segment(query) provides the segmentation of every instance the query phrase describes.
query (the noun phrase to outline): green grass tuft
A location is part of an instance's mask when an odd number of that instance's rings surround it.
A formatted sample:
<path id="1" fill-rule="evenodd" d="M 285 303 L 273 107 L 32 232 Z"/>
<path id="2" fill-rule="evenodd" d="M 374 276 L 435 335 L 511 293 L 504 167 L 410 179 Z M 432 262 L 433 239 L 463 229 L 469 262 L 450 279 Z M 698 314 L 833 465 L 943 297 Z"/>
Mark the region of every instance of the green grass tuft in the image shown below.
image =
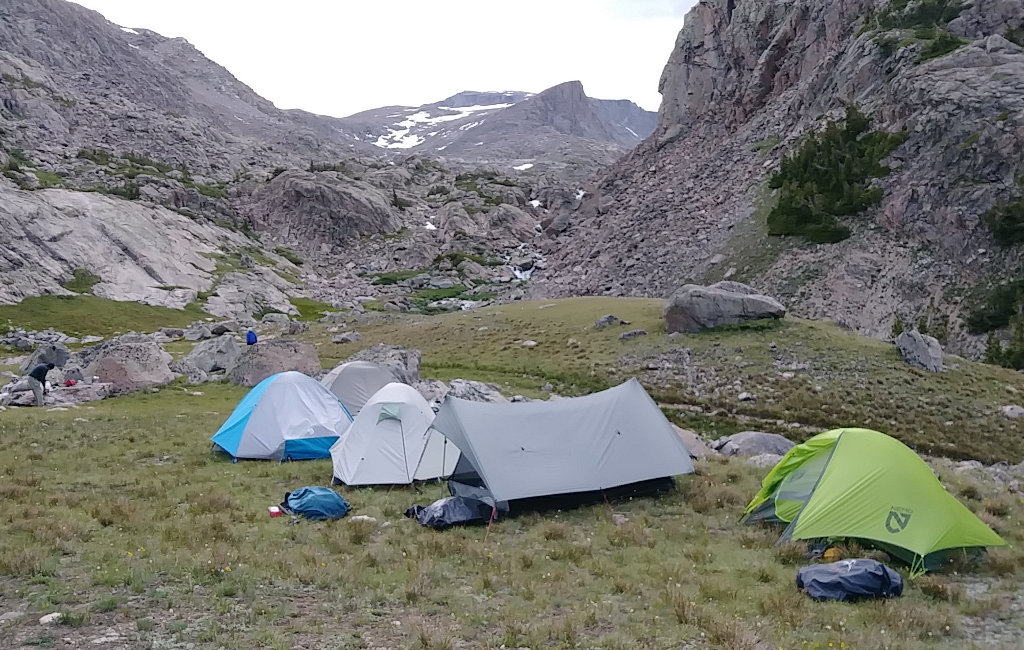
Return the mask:
<path id="1" fill-rule="evenodd" d="M 200 184 L 196 184 L 195 187 L 201 195 L 211 198 L 225 199 L 229 196 L 227 191 L 221 186 L 208 185 Z"/>
<path id="2" fill-rule="evenodd" d="M 403 271 L 387 272 L 370 275 L 374 278 L 372 283 L 378 285 L 393 285 L 421 274 L 425 273 L 429 273 L 430 269 L 414 269 Z"/>
<path id="3" fill-rule="evenodd" d="M 103 280 L 87 269 L 81 268 L 76 268 L 73 273 L 73 277 L 62 285 L 66 290 L 81 294 L 87 294 L 92 293 L 93 286 Z"/>
<path id="4" fill-rule="evenodd" d="M 15 305 L 0 305 L 0 324 L 34 330 L 42 330 L 49 327 L 73 335 L 95 334 L 107 336 L 117 332 L 138 331 L 151 332 L 163 326 L 178 327 L 186 326 L 197 319 L 208 317 L 206 313 L 195 307 L 178 310 L 132 302 L 120 302 L 89 295 L 61 296 L 48 295 L 27 298 Z"/>
<path id="5" fill-rule="evenodd" d="M 323 316 L 325 312 L 333 312 L 338 311 L 329 304 L 305 297 L 292 297 L 288 299 L 295 308 L 299 311 L 299 315 L 295 320 L 306 321 L 314 321 L 319 320 Z"/>
<path id="6" fill-rule="evenodd" d="M 33 169 L 32 172 L 37 178 L 40 184 L 40 188 L 42 189 L 54 187 L 61 187 L 64 185 L 64 181 L 62 177 L 55 173 L 45 171 L 36 169 Z"/>
<path id="7" fill-rule="evenodd" d="M 297 266 L 302 266 L 304 262 L 300 255 L 293 250 L 284 246 L 275 248 L 275 253 L 286 259 L 293 264 Z"/>
<path id="8" fill-rule="evenodd" d="M 920 63 L 946 55 L 958 49 L 964 45 L 968 44 L 968 41 L 955 36 L 944 30 L 938 30 L 933 38 L 924 48 L 916 61 Z"/>

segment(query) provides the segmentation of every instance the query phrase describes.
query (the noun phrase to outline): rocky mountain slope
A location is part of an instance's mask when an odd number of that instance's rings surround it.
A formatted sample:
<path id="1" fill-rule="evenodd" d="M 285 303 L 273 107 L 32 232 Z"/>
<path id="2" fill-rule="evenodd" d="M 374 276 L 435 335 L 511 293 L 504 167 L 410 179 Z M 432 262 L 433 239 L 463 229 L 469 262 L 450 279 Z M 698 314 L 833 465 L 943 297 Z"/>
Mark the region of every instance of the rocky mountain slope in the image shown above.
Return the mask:
<path id="1" fill-rule="evenodd" d="M 471 92 L 461 93 L 437 103 L 418 107 L 389 107 L 365 112 L 341 120 L 359 128 L 362 140 L 386 149 L 406 149 L 469 160 L 521 160 L 525 166 L 538 159 L 546 161 L 574 156 L 609 163 L 652 133 L 656 125 L 655 115 L 626 100 L 613 101 L 588 98 L 580 81 L 572 81 L 554 87 L 535 95 L 521 92 L 487 93 Z"/>
<path id="2" fill-rule="evenodd" d="M 275 107 L 183 40 L 114 25 L 96 13 L 62 0 L 28 0 L 0 7 L 0 303 L 35 295 L 84 291 L 111 298 L 173 307 L 198 306 L 225 316 L 257 315 L 269 309 L 294 313 L 287 296 L 311 294 L 329 303 L 353 306 L 353 298 L 398 298 L 397 309 L 427 304 L 411 287 L 376 278 L 380 273 L 427 274 L 426 284 L 450 297 L 476 287 L 485 296 L 503 295 L 543 257 L 534 240 L 543 222 L 557 230 L 579 198 L 575 181 L 610 161 L 654 128 L 653 116 L 630 103 L 587 99 L 579 83 L 566 84 L 537 95 L 463 93 L 421 109 L 385 109 L 339 120 Z M 437 111 L 460 119 L 439 121 L 437 138 L 453 150 L 434 160 L 376 144 L 393 142 L 394 114 L 425 128 Z M 461 271 L 441 263 L 449 253 L 476 260 Z M 477 110 L 485 101 L 502 108 Z"/>
<path id="3" fill-rule="evenodd" d="M 224 175 L 255 167 L 270 167 L 316 158 L 330 159 L 353 153 L 375 154 L 424 144 L 438 153 L 465 139 L 474 143 L 455 147 L 464 160 L 503 160 L 552 153 L 563 159 L 587 160 L 596 152 L 604 163 L 647 136 L 654 129 L 654 116 L 629 102 L 586 99 L 554 89 L 533 97 L 526 93 L 464 93 L 435 104 L 416 108 L 386 107 L 341 119 L 277 108 L 181 38 L 166 38 L 150 30 L 115 26 L 97 13 L 62 0 L 27 0 L 6 5 L 0 13 L 0 123 L 19 147 L 39 150 L 45 161 L 89 147 L 136 150 L 158 160 Z M 468 131 L 486 122 L 509 138 L 524 141 L 525 150 L 474 145 L 481 140 Z M 538 120 L 505 119 L 503 109 L 521 102 L 544 104 L 548 113 L 533 111 Z M 578 124 L 593 122 L 582 135 Z M 582 87 L 576 82 L 570 86 L 582 96 Z M 530 146 L 537 130 L 538 144 Z"/>
<path id="4" fill-rule="evenodd" d="M 731 278 L 749 282 L 779 297 L 798 315 L 832 319 L 875 336 L 887 336 L 897 315 L 905 322 L 924 322 L 956 349 L 979 352 L 984 340 L 970 334 L 966 322 L 984 304 L 991 286 L 1019 272 L 1017 248 L 998 245 L 983 216 L 999 203 L 1018 199 L 1024 162 L 1024 4 L 1010 0 L 980 0 L 969 5 L 943 0 L 842 0 L 825 4 L 808 0 L 704 0 L 688 14 L 661 80 L 662 103 L 656 134 L 607 172 L 571 218 L 572 224 L 559 238 L 548 270 L 534 277 L 533 294 L 550 296 L 580 294 L 664 295 L 683 282 Z M 798 151 L 807 134 L 843 116 L 845 103 L 854 103 L 873 120 L 872 129 L 906 134 L 885 162 L 892 172 L 872 181 L 882 199 L 855 216 L 839 219 L 853 235 L 837 243 L 808 243 L 799 237 L 769 237 L 766 220 L 779 196 L 766 185 L 784 156 Z"/>

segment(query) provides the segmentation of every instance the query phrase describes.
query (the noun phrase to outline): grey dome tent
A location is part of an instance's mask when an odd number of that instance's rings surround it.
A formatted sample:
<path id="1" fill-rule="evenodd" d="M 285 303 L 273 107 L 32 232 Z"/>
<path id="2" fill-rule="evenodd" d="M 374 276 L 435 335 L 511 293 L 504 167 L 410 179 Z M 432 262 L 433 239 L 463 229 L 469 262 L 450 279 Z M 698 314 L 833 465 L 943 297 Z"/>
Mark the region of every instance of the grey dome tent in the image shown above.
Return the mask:
<path id="1" fill-rule="evenodd" d="M 346 407 L 351 415 L 355 418 L 371 397 L 379 390 L 388 384 L 397 380 L 390 370 L 376 364 L 365 361 L 351 361 L 339 365 L 326 374 L 321 380 L 321 384 L 333 393 Z"/>
<path id="2" fill-rule="evenodd" d="M 689 452 L 659 408 L 637 380 L 633 379 L 616 387 L 582 397 L 543 402 L 515 403 L 482 403 L 447 397 L 440 407 L 432 425 L 463 453 L 448 484 L 452 495 L 486 499 L 504 509 L 523 510 L 554 506 L 568 506 L 620 496 L 656 492 L 673 486 L 674 476 L 694 472 Z"/>

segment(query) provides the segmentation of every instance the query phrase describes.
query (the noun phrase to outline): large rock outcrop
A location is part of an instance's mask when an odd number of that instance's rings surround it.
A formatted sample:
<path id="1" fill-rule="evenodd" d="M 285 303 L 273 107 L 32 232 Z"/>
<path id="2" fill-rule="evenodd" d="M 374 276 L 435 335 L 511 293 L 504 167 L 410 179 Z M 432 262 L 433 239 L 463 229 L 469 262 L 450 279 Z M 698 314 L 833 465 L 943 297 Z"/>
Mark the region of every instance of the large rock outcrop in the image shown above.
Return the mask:
<path id="1" fill-rule="evenodd" d="M 785 309 L 776 299 L 760 294 L 752 287 L 736 282 L 720 282 L 707 287 L 692 285 L 684 285 L 665 302 L 663 314 L 668 332 L 695 332 L 720 326 L 762 319 L 779 319 L 785 315 Z"/>
<path id="2" fill-rule="evenodd" d="M 129 333 L 90 347 L 84 348 L 73 355 L 69 362 L 83 368 L 85 376 L 98 377 L 97 382 L 111 384 L 112 393 L 123 393 L 168 384 L 174 380 L 174 375 L 170 368 L 173 358 L 149 335 L 138 333 Z"/>
<path id="3" fill-rule="evenodd" d="M 264 379 L 274 374 L 287 371 L 298 371 L 316 378 L 323 370 L 318 354 L 313 346 L 300 341 L 289 339 L 273 339 L 259 342 L 255 345 L 246 346 L 236 358 L 226 375 L 227 381 L 244 386 L 254 386 Z"/>
<path id="4" fill-rule="evenodd" d="M 60 343 L 48 343 L 39 346 L 21 365 L 19 369 L 22 374 L 26 374 L 39 363 L 52 363 L 59 368 L 63 368 L 67 363 L 70 357 L 70 352 L 64 344 Z"/>
<path id="5" fill-rule="evenodd" d="M 231 272 L 224 275 L 214 291 L 207 299 L 205 309 L 209 313 L 217 316 L 236 319 L 250 324 L 253 315 L 266 310 L 274 310 L 283 314 L 297 315 L 298 311 L 290 301 L 288 292 L 293 289 L 292 285 L 275 272 L 264 267 L 244 272 Z"/>
<path id="6" fill-rule="evenodd" d="M 233 366 L 241 351 L 240 347 L 232 334 L 224 334 L 218 337 L 197 343 L 193 349 L 184 359 L 198 369 L 206 373 L 225 371 Z"/>
<path id="7" fill-rule="evenodd" d="M 305 246 L 344 245 L 363 236 L 396 232 L 402 227 L 402 223 L 390 201 L 381 191 L 335 172 L 311 172 L 289 171 L 280 174 L 255 192 L 247 209 L 249 217 L 256 229 L 271 233 L 277 241 L 300 242 Z"/>
<path id="8" fill-rule="evenodd" d="M 71 294 L 62 286 L 81 268 L 99 279 L 90 292 L 98 296 L 123 301 L 134 301 L 180 309 L 196 299 L 197 293 L 211 288 L 217 263 L 210 257 L 218 252 L 220 246 L 237 247 L 246 245 L 246 238 L 212 224 L 202 224 L 164 208 L 101 194 L 54 189 L 31 192 L 19 190 L 0 184 L 0 266 L 0 303 L 14 303 L 26 297 L 44 294 Z"/>
<path id="9" fill-rule="evenodd" d="M 492 403 L 509 401 L 501 393 L 498 387 L 494 384 L 482 382 L 460 379 L 451 379 L 446 395 L 466 400 Z"/>
<path id="10" fill-rule="evenodd" d="M 712 442 L 710 448 L 726 456 L 757 456 L 763 454 L 768 454 L 784 456 L 795 444 L 783 436 L 778 434 L 753 431 L 745 431 L 720 438 Z"/>
<path id="11" fill-rule="evenodd" d="M 903 358 L 912 366 L 932 372 L 941 372 L 943 368 L 943 355 L 941 346 L 938 340 L 933 337 L 921 333 L 915 330 L 907 330 L 898 335 L 895 342 Z"/>
<path id="12" fill-rule="evenodd" d="M 374 363 L 390 370 L 398 381 L 414 386 L 420 379 L 419 373 L 422 354 L 419 349 L 409 349 L 394 345 L 382 344 L 377 344 L 358 352 L 347 359 L 347 361 L 366 361 Z"/>

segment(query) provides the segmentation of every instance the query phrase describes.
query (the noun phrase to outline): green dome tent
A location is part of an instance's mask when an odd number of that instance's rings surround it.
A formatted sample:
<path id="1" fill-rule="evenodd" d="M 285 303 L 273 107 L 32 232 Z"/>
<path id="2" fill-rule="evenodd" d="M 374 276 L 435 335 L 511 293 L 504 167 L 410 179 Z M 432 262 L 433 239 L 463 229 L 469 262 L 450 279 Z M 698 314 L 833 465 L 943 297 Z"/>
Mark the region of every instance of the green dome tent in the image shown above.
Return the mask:
<path id="1" fill-rule="evenodd" d="M 946 552 L 1006 544 L 1001 538 L 944 489 L 929 467 L 908 447 L 888 435 L 867 429 L 848 428 L 822 433 L 791 449 L 764 479 L 761 489 L 746 508 L 743 519 L 748 523 L 765 521 L 789 524 L 779 541 L 830 538 L 853 538 L 867 541 L 910 564 L 914 572 L 933 568 Z"/>

